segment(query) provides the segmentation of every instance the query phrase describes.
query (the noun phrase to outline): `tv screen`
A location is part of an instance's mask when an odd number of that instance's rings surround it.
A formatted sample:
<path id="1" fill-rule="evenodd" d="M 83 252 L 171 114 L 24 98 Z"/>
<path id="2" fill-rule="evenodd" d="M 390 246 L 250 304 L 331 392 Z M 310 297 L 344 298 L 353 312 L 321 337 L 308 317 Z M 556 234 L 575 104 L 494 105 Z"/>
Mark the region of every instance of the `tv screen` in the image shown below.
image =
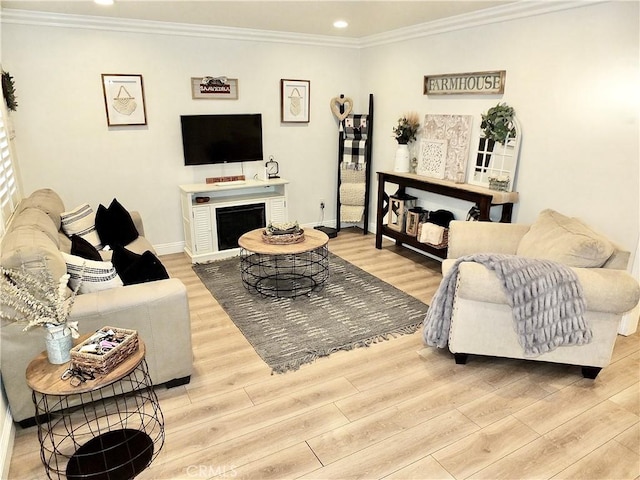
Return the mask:
<path id="1" fill-rule="evenodd" d="M 217 115 L 181 115 L 181 124 L 185 165 L 199 165 L 263 160 L 262 131 L 261 114 L 221 114 Z"/>

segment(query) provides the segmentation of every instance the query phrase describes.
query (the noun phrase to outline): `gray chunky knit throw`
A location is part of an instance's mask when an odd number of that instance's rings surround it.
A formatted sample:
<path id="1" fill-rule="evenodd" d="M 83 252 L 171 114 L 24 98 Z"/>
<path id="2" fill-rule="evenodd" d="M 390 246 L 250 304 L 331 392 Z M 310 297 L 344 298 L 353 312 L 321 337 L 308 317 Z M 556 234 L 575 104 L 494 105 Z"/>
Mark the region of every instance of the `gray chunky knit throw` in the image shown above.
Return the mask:
<path id="1" fill-rule="evenodd" d="M 474 254 L 457 259 L 450 271 L 444 276 L 424 320 L 423 338 L 427 345 L 443 348 L 447 346 L 459 265 L 462 262 L 477 262 L 494 271 L 501 283 L 513 312 L 514 326 L 525 356 L 536 356 L 552 350 L 561 345 L 581 345 L 591 342 L 592 333 L 584 317 L 585 305 L 582 288 L 576 275 L 571 269 L 557 262 L 527 258 L 512 255 L 492 254 Z"/>

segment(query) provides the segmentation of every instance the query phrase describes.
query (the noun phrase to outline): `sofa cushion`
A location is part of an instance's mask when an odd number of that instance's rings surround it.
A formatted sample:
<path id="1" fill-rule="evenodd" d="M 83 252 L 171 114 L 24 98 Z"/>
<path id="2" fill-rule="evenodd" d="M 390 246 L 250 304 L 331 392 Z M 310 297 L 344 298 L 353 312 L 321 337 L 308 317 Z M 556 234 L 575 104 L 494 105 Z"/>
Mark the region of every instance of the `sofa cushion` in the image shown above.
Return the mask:
<path id="1" fill-rule="evenodd" d="M 23 209 L 12 219 L 10 226 L 10 230 L 16 230 L 22 228 L 34 228 L 39 230 L 46 234 L 56 245 L 59 245 L 59 225 L 57 226 L 48 214 L 39 208 L 28 207 Z"/>
<path id="2" fill-rule="evenodd" d="M 118 245 L 125 246 L 135 240 L 139 235 L 131 216 L 127 210 L 114 198 L 108 208 L 101 205 L 98 207 L 96 215 L 96 227 L 101 240 L 103 244 L 113 246 Z"/>
<path id="3" fill-rule="evenodd" d="M 86 259 L 98 261 L 102 261 L 103 260 L 100 254 L 96 248 L 83 238 L 78 235 L 71 235 L 71 243 L 70 254 Z"/>
<path id="4" fill-rule="evenodd" d="M 70 237 L 74 234 L 81 236 L 97 249 L 103 248 L 95 226 L 95 214 L 92 208 L 86 203 L 70 211 L 64 212 L 61 214 L 62 229 L 65 234 Z"/>
<path id="5" fill-rule="evenodd" d="M 592 230 L 578 219 L 567 217 L 551 209 L 547 209 L 541 212 L 535 222 L 523 237 L 517 249 L 517 255 L 534 258 L 548 259 L 574 267 L 601 267 L 613 253 L 614 249 L 613 245 L 605 238 Z"/>
<path id="6" fill-rule="evenodd" d="M 4 235 L 0 248 L 1 253 L 0 262 L 4 268 L 19 269 L 24 265 L 28 268 L 32 265 L 37 268 L 45 262 L 55 280 L 56 280 L 66 273 L 66 266 L 56 243 L 54 243 L 48 235 L 35 227 L 24 226 L 17 229 L 13 229 Z"/>
<path id="7" fill-rule="evenodd" d="M 158 258 L 150 251 L 146 251 L 141 255 L 130 251 L 121 246 L 115 246 L 113 250 L 112 261 L 124 284 L 128 285 L 166 279 L 170 278 L 167 271 Z"/>
<path id="8" fill-rule="evenodd" d="M 61 226 L 61 215 L 65 208 L 61 199 L 57 193 L 51 189 L 40 189 L 35 191 L 21 202 L 19 206 L 20 211 L 27 208 L 36 208 L 41 210 L 49 216 L 53 222 L 57 230 L 59 230 Z"/>
<path id="9" fill-rule="evenodd" d="M 69 285 L 74 291 L 77 287 L 79 293 L 89 293 L 124 286 L 122 282 L 111 262 L 94 261 L 86 259 L 73 255 L 61 253 L 66 263 L 67 272 L 70 276 Z"/>

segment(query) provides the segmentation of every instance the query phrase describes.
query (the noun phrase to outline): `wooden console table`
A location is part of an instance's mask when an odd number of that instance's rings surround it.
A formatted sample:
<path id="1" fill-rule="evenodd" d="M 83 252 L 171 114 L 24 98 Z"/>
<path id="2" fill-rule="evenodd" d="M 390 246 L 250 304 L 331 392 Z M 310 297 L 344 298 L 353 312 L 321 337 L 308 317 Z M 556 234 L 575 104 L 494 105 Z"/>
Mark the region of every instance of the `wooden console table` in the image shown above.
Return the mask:
<path id="1" fill-rule="evenodd" d="M 411 188 L 440 195 L 472 202 L 480 209 L 480 221 L 489 221 L 491 207 L 501 205 L 502 209 L 500 222 L 510 223 L 514 203 L 518 202 L 519 193 L 493 190 L 470 184 L 457 184 L 451 181 L 436 179 L 408 173 L 386 172 L 377 172 L 378 178 L 378 187 L 376 233 L 376 249 L 382 249 L 382 235 L 396 239 L 396 245 L 406 244 L 441 258 L 446 258 L 447 248 L 435 248 L 427 244 L 418 242 L 416 238 L 405 233 L 392 230 L 382 223 L 387 212 L 389 198 L 385 191 L 385 184 L 389 183 L 398 185 L 398 194 L 404 194 L 406 188 Z"/>

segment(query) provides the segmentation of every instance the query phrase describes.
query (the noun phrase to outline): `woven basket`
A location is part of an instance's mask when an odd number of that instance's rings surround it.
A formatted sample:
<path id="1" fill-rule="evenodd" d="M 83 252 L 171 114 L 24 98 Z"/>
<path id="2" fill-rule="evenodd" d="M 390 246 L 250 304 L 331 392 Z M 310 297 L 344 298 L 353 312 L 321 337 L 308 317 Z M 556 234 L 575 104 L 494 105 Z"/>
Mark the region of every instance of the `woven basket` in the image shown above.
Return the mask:
<path id="1" fill-rule="evenodd" d="M 123 339 L 118 345 L 111 350 L 101 355 L 78 351 L 85 345 L 89 343 L 88 339 L 71 349 L 71 360 L 72 368 L 76 368 L 88 373 L 92 373 L 95 375 L 103 375 L 112 371 L 130 355 L 138 349 L 138 336 L 137 331 L 105 326 L 99 330 L 102 331 L 114 330 L 117 339 Z"/>
<path id="2" fill-rule="evenodd" d="M 262 238 L 263 242 L 269 244 L 276 244 L 281 245 L 290 244 L 294 244 L 302 242 L 305 238 L 303 229 L 300 229 L 298 232 L 289 234 L 272 234 L 270 235 L 263 231 Z"/>
<path id="3" fill-rule="evenodd" d="M 439 244 L 423 243 L 437 249 L 443 249 L 448 247 L 449 228 L 444 228 L 442 242 Z M 422 227 L 423 223 L 418 224 L 418 229 L 417 238 L 420 238 L 420 231 Z"/>

